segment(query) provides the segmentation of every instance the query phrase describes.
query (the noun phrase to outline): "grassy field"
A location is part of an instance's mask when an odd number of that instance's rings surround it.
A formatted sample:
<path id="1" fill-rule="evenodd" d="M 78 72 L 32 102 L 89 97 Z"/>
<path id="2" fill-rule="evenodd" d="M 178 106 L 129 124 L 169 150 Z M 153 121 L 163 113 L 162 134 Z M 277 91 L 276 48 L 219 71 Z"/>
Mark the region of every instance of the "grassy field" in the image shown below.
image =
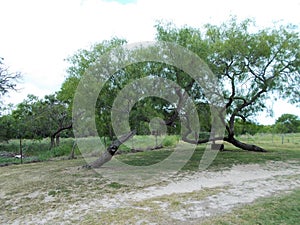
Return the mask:
<path id="1" fill-rule="evenodd" d="M 50 139 L 36 140 L 22 140 L 22 149 L 24 157 L 23 160 L 24 163 L 34 162 L 41 161 L 45 161 L 57 157 L 65 156 L 69 156 L 74 142 L 73 138 L 61 138 L 61 142 L 59 147 L 57 147 L 50 149 Z M 20 154 L 20 145 L 19 140 L 11 140 L 7 143 L 0 143 L 0 155 L 4 153 L 12 153 L 16 155 Z M 20 163 L 20 159 L 11 157 L 0 157 L 0 165 L 13 163 L 18 164 Z M 80 154 L 77 148 L 76 150 L 76 154 Z"/>
<path id="2" fill-rule="evenodd" d="M 267 149 L 267 153 L 251 152 L 241 150 L 225 142 L 225 151 L 220 151 L 215 159 L 212 163 L 209 168 L 215 170 L 222 168 L 230 167 L 236 164 L 263 163 L 271 160 L 275 161 L 296 160 L 300 159 L 300 134 L 295 134 L 285 135 L 285 142 L 282 144 L 280 135 L 264 134 L 252 136 L 241 136 L 239 139 L 246 142 L 256 144 Z M 140 153 L 117 156 L 120 160 L 129 164 L 138 166 L 143 165 L 150 165 L 158 162 L 167 157 L 172 153 L 172 148 L 167 150 L 159 151 L 148 151 Z M 191 158 L 184 167 L 183 170 L 191 170 L 193 171 L 198 170 L 199 163 L 207 146 L 203 144 L 198 146 Z"/>
<path id="3" fill-rule="evenodd" d="M 36 140 L 22 140 L 22 149 L 24 157 L 22 162 L 26 163 L 51 160 L 51 159 L 59 157 L 64 158 L 69 158 L 74 142 L 74 138 L 61 138 L 60 146 L 50 149 L 50 139 Z M 162 137 L 158 136 L 156 139 L 154 136 L 135 136 L 125 145 L 121 145 L 119 150 L 123 153 L 131 152 L 130 149 L 146 150 L 153 148 L 157 146 L 170 147 L 174 146 L 178 142 L 179 136 L 170 136 Z M 20 154 L 20 147 L 19 140 L 11 140 L 7 143 L 0 143 L 0 165 L 15 164 L 20 164 L 20 159 L 12 157 L 1 157 L 1 153 L 12 153 L 16 155 Z M 83 149 L 79 150 L 77 146 L 75 148 L 75 155 L 79 157 L 83 154 L 94 155 L 98 155 L 99 150 L 96 142 L 95 141 L 96 138 L 86 138 L 87 143 L 87 149 Z M 106 138 L 106 142 L 102 137 L 102 143 L 108 145 L 112 142 Z"/>
<path id="4" fill-rule="evenodd" d="M 138 187 L 116 183 L 104 178 L 93 170 L 85 170 L 80 167 L 86 163 L 77 149 L 77 160 L 66 160 L 74 143 L 72 139 L 62 140 L 62 146 L 53 150 L 48 150 L 48 142 L 45 141 L 45 148 L 36 149 L 29 141 L 26 145 L 25 154 L 29 157 L 37 157 L 49 161 L 19 165 L 13 165 L 0 168 L 0 224 L 9 224 L 13 222 L 26 224 L 33 221 L 38 223 L 41 218 L 51 218 L 51 225 L 63 222 L 64 215 L 69 213 L 80 214 L 75 209 L 79 204 L 81 208 L 90 207 L 89 202 L 98 198 L 112 198 L 117 194 L 133 192 L 140 190 Z M 225 143 L 225 151 L 220 152 L 207 170 L 212 171 L 219 171 L 230 168 L 234 165 L 256 163 L 263 164 L 270 161 L 291 161 L 300 164 L 300 134 L 286 135 L 282 144 L 282 137 L 270 135 L 245 136 L 239 137 L 242 141 L 250 142 L 264 147 L 269 151 L 265 153 L 245 152 Z M 297 224 L 300 218 L 300 190 L 295 190 L 289 193 L 276 197 L 263 198 L 250 205 L 246 205 L 221 216 L 213 217 L 206 221 L 200 221 L 206 224 Z M 155 201 L 170 205 L 169 210 L 178 210 L 182 207 L 187 207 L 181 203 L 186 199 L 201 199 L 221 191 L 220 189 L 211 188 L 188 194 L 170 195 L 159 198 L 136 203 L 135 209 L 124 207 L 120 209 L 116 208 L 109 211 L 94 210 L 80 218 L 81 224 L 126 224 L 134 224 L 136 217 L 146 218 L 159 224 L 174 224 L 176 223 L 156 208 Z M 172 147 L 178 138 L 172 137 L 166 141 L 164 149 L 159 150 L 125 154 L 115 156 L 120 160 L 132 165 L 148 165 L 156 163 L 169 156 L 173 151 Z M 192 157 L 179 173 L 185 174 L 197 170 L 206 145 L 200 145 L 196 149 Z M 153 137 L 143 142 L 143 137 L 135 137 L 131 144 L 138 148 L 146 148 L 156 144 Z M 74 218 L 66 224 L 78 223 L 78 218 Z M 185 224 L 199 224 L 199 221 L 190 221 Z M 6 147 L 5 151 L 11 151 L 12 145 Z M 143 208 L 150 208 L 152 213 L 148 213 Z M 10 142 L 14 144 L 17 149 L 17 142 Z M 51 217 L 51 212 L 57 216 Z M 126 151 L 124 145 L 121 150 Z M 19 217 L 24 218 L 19 221 Z"/>
<path id="5" fill-rule="evenodd" d="M 296 158 L 296 159 L 300 158 L 300 133 L 298 134 L 286 134 L 282 135 L 276 134 L 258 134 L 254 136 L 246 135 L 238 137 L 239 139 L 248 143 L 252 143 L 263 147 L 269 151 L 266 153 L 259 153 L 247 152 L 240 150 L 229 144 L 225 143 L 225 152 L 219 152 L 217 157 L 211 166 L 211 167 L 221 167 L 228 166 L 239 163 L 244 163 L 263 162 L 267 160 L 287 160 Z M 151 152 L 147 151 L 135 155 L 129 154 L 125 156 L 117 156 L 123 161 L 131 165 L 149 165 L 160 161 L 168 156 L 172 153 L 172 148 L 178 141 L 179 137 L 177 136 L 158 137 L 157 139 L 153 136 L 135 136 L 135 137 L 119 148 L 124 154 L 131 149 L 142 149 L 146 150 L 154 147 L 157 145 L 162 145 L 166 149 L 162 151 L 155 151 Z M 71 137 L 67 139 L 62 138 L 60 146 L 49 150 L 50 143 L 48 139 L 32 141 L 33 140 L 23 140 L 23 152 L 25 156 L 22 162 L 28 162 L 45 161 L 57 157 L 62 157 L 67 158 L 70 154 L 74 141 Z M 199 145 L 190 160 L 184 168 L 186 170 L 194 170 L 198 168 L 198 164 L 203 154 L 206 145 Z M 8 143 L 0 143 L 0 152 L 11 152 L 15 154 L 19 154 L 19 140 L 12 140 Z M 92 139 L 87 139 L 91 142 L 91 146 L 87 149 L 79 151 L 76 147 L 75 154 L 78 158 L 82 153 L 85 154 L 97 155 L 97 146 L 93 146 L 94 140 Z M 20 159 L 4 157 L 0 157 L 0 165 L 14 163 L 20 163 Z M 110 141 L 106 141 L 106 145 L 110 145 Z"/>

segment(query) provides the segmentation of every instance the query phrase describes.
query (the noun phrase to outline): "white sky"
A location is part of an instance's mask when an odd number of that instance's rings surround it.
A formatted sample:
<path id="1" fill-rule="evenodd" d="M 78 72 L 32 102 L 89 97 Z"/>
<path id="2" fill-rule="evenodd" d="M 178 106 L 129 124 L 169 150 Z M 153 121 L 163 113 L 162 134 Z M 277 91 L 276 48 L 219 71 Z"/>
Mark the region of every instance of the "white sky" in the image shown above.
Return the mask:
<path id="1" fill-rule="evenodd" d="M 134 42 L 154 40 L 155 31 L 153 27 L 157 20 L 171 21 L 178 26 L 187 25 L 200 28 L 204 23 L 213 23 L 218 24 L 228 19 L 230 15 L 237 15 L 239 19 L 254 18 L 259 26 L 272 26 L 273 21 L 280 21 L 280 23 L 292 23 L 300 26 L 300 0 L 271 1 L 265 0 L 254 0 L 250 1 L 236 0 L 211 0 L 207 1 L 195 0 L 123 0 L 116 1 L 108 0 L 0 0 L 0 19 L 1 23 L 0 44 L 0 57 L 4 57 L 4 63 L 10 66 L 10 71 L 19 71 L 23 73 L 24 79 L 18 87 L 22 89 L 17 93 L 12 92 L 5 102 L 19 103 L 30 93 L 42 97 L 46 94 L 57 92 L 65 78 L 67 65 L 64 59 L 73 54 L 77 49 L 86 48 L 95 43 L 115 36 L 127 39 L 130 42 Z M 277 100 L 273 105 L 275 113 L 273 118 L 267 118 L 265 114 L 258 118 L 258 121 L 264 124 L 270 124 L 283 113 L 290 113 L 300 115 L 300 109 Z"/>

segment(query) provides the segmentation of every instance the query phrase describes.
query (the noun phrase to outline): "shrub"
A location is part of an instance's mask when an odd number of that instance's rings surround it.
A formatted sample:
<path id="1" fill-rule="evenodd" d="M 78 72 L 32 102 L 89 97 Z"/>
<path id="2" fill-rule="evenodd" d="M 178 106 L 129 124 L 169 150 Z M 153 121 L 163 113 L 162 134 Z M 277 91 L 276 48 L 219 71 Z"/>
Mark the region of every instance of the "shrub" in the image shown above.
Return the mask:
<path id="1" fill-rule="evenodd" d="M 175 146 L 178 142 L 179 141 L 179 137 L 174 135 L 170 136 L 166 136 L 162 142 L 163 147 L 171 147 Z"/>

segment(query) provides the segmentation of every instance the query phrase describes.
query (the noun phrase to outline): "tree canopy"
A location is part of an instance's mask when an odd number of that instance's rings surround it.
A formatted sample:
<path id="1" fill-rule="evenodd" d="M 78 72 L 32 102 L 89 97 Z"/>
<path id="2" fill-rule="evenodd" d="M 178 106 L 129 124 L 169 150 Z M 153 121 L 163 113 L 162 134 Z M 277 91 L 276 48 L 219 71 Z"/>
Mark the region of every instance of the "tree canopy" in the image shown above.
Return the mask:
<path id="1" fill-rule="evenodd" d="M 218 80 L 218 88 L 222 88 L 225 102 L 224 111 L 226 115 L 221 118 L 226 128 L 226 133 L 223 139 L 242 149 L 256 151 L 265 151 L 260 147 L 239 142 L 235 137 L 235 122 L 238 118 L 244 121 L 250 120 L 258 113 L 266 109 L 265 102 L 269 100 L 273 93 L 277 93 L 295 103 L 300 101 L 296 97 L 299 93 L 299 70 L 300 66 L 299 51 L 300 42 L 299 35 L 293 25 L 262 29 L 255 27 L 253 21 L 249 20 L 238 22 L 236 18 L 231 18 L 231 20 L 219 26 L 208 24 L 202 29 L 187 27 L 178 28 L 171 24 L 157 23 L 156 28 L 157 32 L 156 40 L 175 43 L 195 53 L 208 64 Z M 210 132 L 210 125 L 212 121 L 209 114 L 209 102 L 196 81 L 183 71 L 173 66 L 155 62 L 148 62 L 131 65 L 116 73 L 110 80 L 102 91 L 103 96 L 99 100 L 97 104 L 99 127 L 107 127 L 103 134 L 111 131 L 110 110 L 114 99 L 119 91 L 131 80 L 153 75 L 166 78 L 177 83 L 195 100 L 198 110 L 199 117 L 206 130 Z M 133 109 L 131 123 L 138 127 L 143 123 L 149 123 L 152 117 L 159 116 L 164 119 L 169 128 L 178 124 L 178 116 L 177 111 L 181 110 L 176 106 L 170 107 L 167 102 L 160 99 L 149 98 L 137 103 Z M 90 51 L 80 51 L 71 58 L 70 76 L 63 86 L 75 82 L 68 79 L 80 78 L 88 67 L 98 58 L 94 57 L 101 55 L 112 48 L 127 43 L 123 40 L 114 39 L 110 42 L 104 42 L 94 46 Z M 199 140 L 200 144 L 209 140 Z M 216 140 L 221 138 L 215 136 Z M 147 110 L 148 117 L 145 113 Z"/>
<path id="2" fill-rule="evenodd" d="M 299 71 L 300 65 L 299 50 L 300 42 L 299 35 L 295 27 L 291 26 L 263 29 L 259 30 L 253 26 L 253 21 L 247 20 L 238 23 L 236 19 L 232 18 L 229 22 L 218 26 L 207 24 L 202 34 L 198 29 L 186 27 L 182 28 L 178 28 L 168 25 L 158 24 L 158 40 L 171 41 L 178 43 L 195 52 L 206 61 L 219 80 L 219 85 L 222 87 L 226 104 L 225 108 L 227 116 L 223 119 L 226 123 L 227 136 L 223 139 L 237 146 L 247 150 L 263 150 L 260 148 L 254 148 L 253 145 L 243 145 L 234 139 L 235 134 L 234 125 L 237 118 L 244 120 L 252 117 L 267 107 L 265 103 L 273 93 L 278 92 L 284 97 L 288 98 L 291 102 L 299 102 L 299 98 L 294 97 L 299 93 Z"/>

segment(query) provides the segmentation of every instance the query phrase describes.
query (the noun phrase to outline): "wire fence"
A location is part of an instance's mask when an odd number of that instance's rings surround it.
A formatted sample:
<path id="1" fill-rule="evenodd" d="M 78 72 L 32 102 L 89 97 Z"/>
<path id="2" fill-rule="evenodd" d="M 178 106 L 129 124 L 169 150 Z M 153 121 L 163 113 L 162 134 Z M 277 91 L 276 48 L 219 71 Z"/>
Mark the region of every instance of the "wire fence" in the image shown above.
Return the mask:
<path id="1" fill-rule="evenodd" d="M 258 144 L 271 144 L 276 145 L 291 144 L 300 145 L 300 133 L 291 133 L 281 134 L 263 133 L 259 133 L 254 135 L 247 134 L 238 136 L 239 139 L 245 141 Z"/>

